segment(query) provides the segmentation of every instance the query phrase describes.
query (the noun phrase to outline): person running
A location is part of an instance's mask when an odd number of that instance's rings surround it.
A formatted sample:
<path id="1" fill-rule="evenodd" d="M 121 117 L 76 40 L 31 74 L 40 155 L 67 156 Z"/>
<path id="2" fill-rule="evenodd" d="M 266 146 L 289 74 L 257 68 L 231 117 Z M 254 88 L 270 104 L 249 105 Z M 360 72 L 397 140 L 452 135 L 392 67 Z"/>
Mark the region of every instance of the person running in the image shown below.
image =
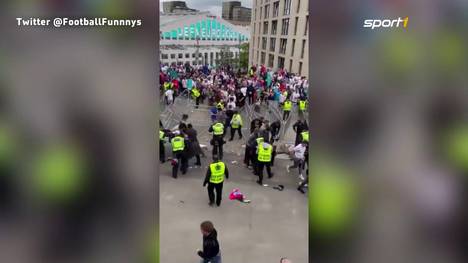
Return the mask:
<path id="1" fill-rule="evenodd" d="M 215 190 L 216 192 L 216 204 L 219 208 L 222 198 L 222 193 L 224 178 L 229 179 L 229 172 L 224 162 L 220 161 L 215 154 L 213 157 L 213 162 L 209 166 L 204 180 L 203 187 L 208 185 L 207 192 L 208 190 L 209 204 L 211 206 L 213 206 L 215 199 Z"/>
<path id="2" fill-rule="evenodd" d="M 222 263 L 219 241 L 217 239 L 217 232 L 213 225 L 212 221 L 203 221 L 200 226 L 201 232 L 203 236 L 203 250 L 197 249 L 197 253 L 201 258 L 200 263 Z"/>
<path id="3" fill-rule="evenodd" d="M 305 155 L 307 148 L 307 143 L 303 142 L 302 142 L 297 145 L 292 147 L 290 151 L 293 153 L 293 157 L 292 157 L 294 165 L 292 166 L 288 165 L 287 168 L 288 174 L 291 170 L 289 169 L 298 168 L 298 172 L 301 179 L 304 179 L 302 174 L 302 170 L 304 166 L 305 156 Z"/>

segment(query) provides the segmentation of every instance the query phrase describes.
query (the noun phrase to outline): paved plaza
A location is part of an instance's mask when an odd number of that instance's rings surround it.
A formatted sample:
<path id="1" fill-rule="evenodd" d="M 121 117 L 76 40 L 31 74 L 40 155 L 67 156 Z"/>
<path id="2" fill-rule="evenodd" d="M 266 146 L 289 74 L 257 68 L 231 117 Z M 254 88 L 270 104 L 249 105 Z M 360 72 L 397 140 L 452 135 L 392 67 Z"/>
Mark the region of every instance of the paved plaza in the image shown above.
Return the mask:
<path id="1" fill-rule="evenodd" d="M 296 169 L 288 173 L 285 167 L 292 162 L 283 154 L 277 157 L 272 168 L 275 177 L 270 179 L 265 174 L 264 183 L 269 186 L 261 186 L 256 183 L 257 177 L 243 164 L 245 139 L 249 136 L 248 129 L 243 129 L 244 139 L 240 140 L 236 136 L 234 140 L 226 143 L 224 160 L 230 172 L 230 177 L 224 183 L 222 203 L 220 207 L 209 207 L 207 189 L 202 186 L 208 166 L 211 161 L 211 147 L 205 148 L 206 158 L 202 158 L 202 167 L 194 167 L 195 159 L 189 160 L 189 170 L 184 176 L 179 172 L 178 180 L 171 177 L 171 166 L 169 162 L 162 164 L 160 170 L 160 218 L 161 262 L 170 263 L 179 263 L 200 262 L 199 258 L 195 251 L 202 248 L 202 237 L 198 225 L 205 220 L 211 220 L 217 230 L 224 263 L 251 263 L 276 263 L 283 257 L 288 257 L 295 263 L 307 262 L 308 258 L 307 244 L 308 240 L 308 220 L 307 197 L 296 190 L 299 181 Z M 209 117 L 208 112 L 202 109 L 193 111 L 189 108 L 180 106 L 176 112 L 189 114 L 188 123 L 192 123 L 199 134 L 200 144 L 207 145 L 211 136 L 207 133 Z M 248 204 L 229 200 L 229 193 L 237 187 L 252 202 Z M 284 184 L 284 191 L 279 191 L 272 187 Z M 166 144 L 167 156 L 170 156 L 170 144 Z M 244 123 L 248 125 L 248 117 L 244 115 Z"/>

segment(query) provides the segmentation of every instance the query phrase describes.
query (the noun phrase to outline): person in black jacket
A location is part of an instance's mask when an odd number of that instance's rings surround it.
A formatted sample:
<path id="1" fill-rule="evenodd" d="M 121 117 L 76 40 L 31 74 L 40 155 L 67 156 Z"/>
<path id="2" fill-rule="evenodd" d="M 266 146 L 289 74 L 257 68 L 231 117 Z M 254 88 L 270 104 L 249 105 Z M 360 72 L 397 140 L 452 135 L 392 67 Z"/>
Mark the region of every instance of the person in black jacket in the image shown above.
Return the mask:
<path id="1" fill-rule="evenodd" d="M 203 250 L 197 250 L 197 254 L 202 258 L 200 263 L 221 263 L 221 255 L 220 250 L 219 243 L 217 239 L 217 232 L 213 225 L 213 223 L 209 221 L 203 221 L 200 226 L 201 232 L 203 236 Z"/>

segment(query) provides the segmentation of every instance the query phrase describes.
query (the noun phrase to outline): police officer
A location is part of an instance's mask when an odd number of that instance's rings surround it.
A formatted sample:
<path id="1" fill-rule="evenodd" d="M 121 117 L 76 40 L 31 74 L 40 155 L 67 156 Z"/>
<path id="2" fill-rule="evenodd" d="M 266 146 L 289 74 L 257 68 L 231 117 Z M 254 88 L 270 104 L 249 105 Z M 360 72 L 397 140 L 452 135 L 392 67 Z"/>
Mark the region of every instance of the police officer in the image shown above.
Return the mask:
<path id="1" fill-rule="evenodd" d="M 307 143 L 309 142 L 309 132 L 307 131 L 303 131 L 301 134 L 301 141 Z"/>
<path id="2" fill-rule="evenodd" d="M 201 93 L 197 87 L 194 87 L 192 90 L 192 94 L 196 101 L 196 105 L 195 108 L 199 108 L 200 101 L 201 97 Z"/>
<path id="3" fill-rule="evenodd" d="M 208 183 L 208 188 L 207 188 L 209 200 L 209 206 L 213 206 L 215 199 L 215 190 L 216 192 L 216 205 L 219 207 L 221 203 L 224 178 L 229 179 L 229 174 L 228 169 L 224 163 L 218 159 L 217 155 L 213 155 L 213 162 L 209 165 L 203 185 L 205 187 Z"/>
<path id="4" fill-rule="evenodd" d="M 253 152 L 251 156 L 251 161 L 253 169 L 253 174 L 258 176 L 258 157 L 257 155 L 258 151 L 258 147 L 262 145 L 264 141 L 264 137 L 262 137 L 260 132 L 258 131 L 255 132 L 255 133 L 257 137 L 255 140 L 255 145 L 253 149 Z"/>
<path id="5" fill-rule="evenodd" d="M 298 102 L 299 110 L 299 114 L 302 115 L 306 112 L 307 106 L 307 101 L 305 97 L 301 97 Z"/>
<path id="6" fill-rule="evenodd" d="M 261 185 L 262 185 L 263 181 L 263 169 L 265 166 L 268 174 L 268 178 L 271 178 L 273 175 L 271 171 L 271 163 L 273 151 L 273 146 L 266 142 L 264 142 L 257 146 L 257 175 L 259 176 L 259 180 L 256 182 Z"/>
<path id="7" fill-rule="evenodd" d="M 238 131 L 239 137 L 241 139 L 243 138 L 241 128 L 242 130 L 243 123 L 242 118 L 238 111 L 236 110 L 235 112 L 234 110 L 234 114 L 230 123 L 231 125 L 231 137 L 229 141 L 232 141 L 234 137 L 236 130 Z"/>
<path id="8" fill-rule="evenodd" d="M 216 108 L 219 110 L 217 111 L 220 111 L 224 110 L 224 105 L 222 101 L 221 100 L 216 104 Z"/>
<path id="9" fill-rule="evenodd" d="M 179 166 L 180 166 L 182 174 L 185 174 L 187 170 L 188 166 L 188 162 L 186 157 L 184 153 L 185 147 L 185 140 L 182 134 L 178 131 L 175 131 L 175 136 L 171 141 L 173 156 L 176 160 L 173 166 L 172 173 L 173 178 L 177 178 L 177 175 Z"/>
<path id="10" fill-rule="evenodd" d="M 288 98 L 284 101 L 283 110 L 283 121 L 284 121 L 289 117 L 292 107 L 292 103 L 290 99 Z"/>
<path id="11" fill-rule="evenodd" d="M 209 132 L 213 133 L 212 143 L 213 147 L 213 156 L 217 155 L 221 161 L 223 157 L 223 149 L 225 130 L 223 122 L 217 121 L 209 128 Z"/>
<path id="12" fill-rule="evenodd" d="M 159 132 L 159 148 L 160 162 L 163 163 L 165 162 L 165 147 L 164 145 L 166 136 L 164 131 L 160 129 Z"/>

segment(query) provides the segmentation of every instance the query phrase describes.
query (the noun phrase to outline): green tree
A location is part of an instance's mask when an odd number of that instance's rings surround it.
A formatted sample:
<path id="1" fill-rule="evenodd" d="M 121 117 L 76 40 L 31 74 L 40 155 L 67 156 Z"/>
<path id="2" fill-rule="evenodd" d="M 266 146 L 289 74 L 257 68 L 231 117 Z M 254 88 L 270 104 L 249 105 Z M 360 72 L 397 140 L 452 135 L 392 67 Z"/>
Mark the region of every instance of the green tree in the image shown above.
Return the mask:
<path id="1" fill-rule="evenodd" d="M 248 62 L 249 64 L 249 43 L 244 43 L 240 45 L 240 66 L 241 70 L 243 70 L 247 71 L 248 67 L 249 67 Z"/>

